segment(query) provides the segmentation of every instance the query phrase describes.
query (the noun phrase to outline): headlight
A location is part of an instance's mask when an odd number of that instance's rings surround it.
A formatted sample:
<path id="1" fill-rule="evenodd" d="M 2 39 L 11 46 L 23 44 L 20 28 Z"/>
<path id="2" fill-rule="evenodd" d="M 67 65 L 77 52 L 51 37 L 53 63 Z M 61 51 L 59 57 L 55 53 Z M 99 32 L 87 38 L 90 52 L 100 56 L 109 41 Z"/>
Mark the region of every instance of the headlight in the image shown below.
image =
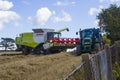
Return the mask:
<path id="1" fill-rule="evenodd" d="M 51 39 L 50 42 L 53 42 Z"/>

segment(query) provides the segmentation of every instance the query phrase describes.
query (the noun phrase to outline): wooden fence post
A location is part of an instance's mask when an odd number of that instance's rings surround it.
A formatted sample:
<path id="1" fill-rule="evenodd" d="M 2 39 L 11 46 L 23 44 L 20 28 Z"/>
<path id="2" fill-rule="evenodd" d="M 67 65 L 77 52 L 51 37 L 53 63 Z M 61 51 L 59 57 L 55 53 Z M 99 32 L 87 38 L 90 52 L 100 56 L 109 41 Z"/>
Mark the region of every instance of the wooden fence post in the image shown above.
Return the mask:
<path id="1" fill-rule="evenodd" d="M 118 45 L 119 45 L 117 41 L 115 43 L 115 55 L 114 53 L 115 57 L 115 62 L 118 62 L 119 60 L 118 49 Z"/>
<path id="2" fill-rule="evenodd" d="M 93 75 L 91 65 L 89 59 L 89 54 L 82 54 L 82 61 L 85 62 L 84 67 L 83 65 L 84 69 L 84 74 L 85 80 L 94 80 L 93 77 Z"/>
<path id="3" fill-rule="evenodd" d="M 112 69 L 112 60 L 111 56 L 112 58 L 110 48 L 108 45 L 106 48 L 107 61 L 107 66 L 108 68 L 107 73 L 108 75 L 107 76 L 108 80 L 113 80 Z"/>

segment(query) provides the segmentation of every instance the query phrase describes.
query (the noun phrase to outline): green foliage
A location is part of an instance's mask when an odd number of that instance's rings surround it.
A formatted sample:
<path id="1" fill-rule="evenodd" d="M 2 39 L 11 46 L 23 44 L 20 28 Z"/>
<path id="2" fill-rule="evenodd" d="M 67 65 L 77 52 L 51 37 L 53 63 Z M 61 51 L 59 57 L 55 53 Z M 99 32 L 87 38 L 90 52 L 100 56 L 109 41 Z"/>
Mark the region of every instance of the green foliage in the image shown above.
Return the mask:
<path id="1" fill-rule="evenodd" d="M 84 73 L 83 69 L 78 69 L 80 70 L 76 71 L 76 73 L 73 73 L 75 74 L 71 76 L 68 80 L 85 80 L 84 77 Z"/>
<path id="2" fill-rule="evenodd" d="M 110 5 L 110 7 L 106 9 L 102 9 L 101 13 L 99 13 L 97 17 L 99 20 L 99 24 L 100 28 L 106 32 L 108 37 L 113 41 L 111 42 L 115 41 L 120 40 L 120 33 L 119 35 L 120 31 L 120 5 L 119 7 L 116 5 Z"/>
<path id="3" fill-rule="evenodd" d="M 111 44 L 111 40 L 106 37 L 108 36 L 104 35 L 102 37 L 104 43 L 110 45 Z"/>
<path id="4" fill-rule="evenodd" d="M 114 80 L 117 80 L 118 77 L 120 77 L 120 63 L 116 62 L 113 66 L 113 70 L 112 71 Z"/>

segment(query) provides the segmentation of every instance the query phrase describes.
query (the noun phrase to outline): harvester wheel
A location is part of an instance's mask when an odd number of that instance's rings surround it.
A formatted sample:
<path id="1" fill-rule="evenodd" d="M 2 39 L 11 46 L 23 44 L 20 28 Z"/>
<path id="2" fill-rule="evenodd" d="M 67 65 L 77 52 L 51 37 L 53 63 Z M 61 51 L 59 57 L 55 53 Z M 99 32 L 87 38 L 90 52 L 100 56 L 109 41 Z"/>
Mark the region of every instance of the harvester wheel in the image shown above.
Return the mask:
<path id="1" fill-rule="evenodd" d="M 22 49 L 22 53 L 25 55 L 29 54 L 29 51 L 27 47 L 25 47 Z"/>
<path id="2" fill-rule="evenodd" d="M 38 47 L 40 48 L 35 48 L 34 50 L 34 54 L 40 54 L 44 53 L 44 51 L 43 47 Z"/>
<path id="3" fill-rule="evenodd" d="M 46 50 L 45 53 L 46 54 L 50 54 L 51 53 L 50 50 Z"/>

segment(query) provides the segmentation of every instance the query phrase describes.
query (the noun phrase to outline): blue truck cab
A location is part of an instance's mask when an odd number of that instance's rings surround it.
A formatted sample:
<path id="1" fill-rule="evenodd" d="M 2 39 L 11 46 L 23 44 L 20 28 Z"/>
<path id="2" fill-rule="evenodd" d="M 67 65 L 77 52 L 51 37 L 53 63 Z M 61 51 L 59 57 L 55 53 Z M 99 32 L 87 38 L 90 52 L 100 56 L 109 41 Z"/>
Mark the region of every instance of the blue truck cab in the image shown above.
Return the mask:
<path id="1" fill-rule="evenodd" d="M 101 33 L 99 28 L 95 29 L 97 28 L 87 28 L 89 29 L 84 29 L 79 31 L 80 39 L 76 47 L 77 47 L 76 53 L 77 53 L 78 56 L 79 54 L 89 52 L 100 49 L 100 48 L 102 45 L 102 38 Z"/>

